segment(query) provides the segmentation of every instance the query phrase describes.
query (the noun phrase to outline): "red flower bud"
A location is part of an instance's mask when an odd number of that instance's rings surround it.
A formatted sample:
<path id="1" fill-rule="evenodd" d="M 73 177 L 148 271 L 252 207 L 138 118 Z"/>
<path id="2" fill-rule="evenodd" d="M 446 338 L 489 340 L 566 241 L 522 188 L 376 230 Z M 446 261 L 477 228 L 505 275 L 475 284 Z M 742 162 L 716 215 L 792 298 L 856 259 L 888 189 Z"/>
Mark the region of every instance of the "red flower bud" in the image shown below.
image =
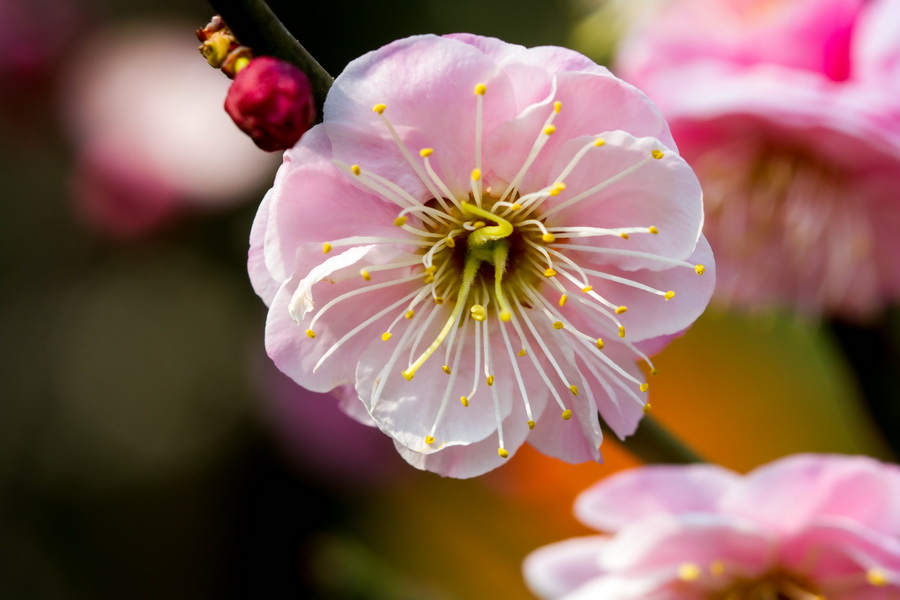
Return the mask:
<path id="1" fill-rule="evenodd" d="M 259 148 L 268 151 L 284 150 L 293 146 L 314 121 L 315 113 L 313 94 L 308 78 L 301 70 L 286 62 L 270 57 L 260 57 L 252 59 L 247 66 L 238 72 L 225 100 L 225 109 L 240 129 L 249 135 Z"/>

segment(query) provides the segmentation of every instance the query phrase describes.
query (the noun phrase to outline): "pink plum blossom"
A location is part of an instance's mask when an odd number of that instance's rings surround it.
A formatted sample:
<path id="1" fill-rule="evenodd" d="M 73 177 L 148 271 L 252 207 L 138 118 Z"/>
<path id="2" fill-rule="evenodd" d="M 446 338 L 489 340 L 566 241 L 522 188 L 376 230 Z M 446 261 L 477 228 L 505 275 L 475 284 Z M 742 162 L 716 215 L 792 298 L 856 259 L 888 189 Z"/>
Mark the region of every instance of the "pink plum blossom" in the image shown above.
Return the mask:
<path id="1" fill-rule="evenodd" d="M 897 262 L 900 220 L 900 35 L 900 11 L 895 0 L 671 0 L 652 18 L 637 26 L 619 51 L 617 72 L 643 89 L 659 106 L 669 122 L 685 159 L 696 169 L 704 189 L 707 222 L 705 230 L 722 266 L 715 297 L 724 304 L 751 309 L 782 307 L 811 316 L 832 315 L 865 320 L 900 297 L 900 269 Z"/>
<path id="2" fill-rule="evenodd" d="M 900 597 L 900 468 L 865 457 L 807 454 L 781 459 L 743 476 L 714 465 L 640 467 L 611 476 L 581 493 L 574 509 L 581 522 L 610 534 L 575 538 L 538 549 L 525 559 L 524 572 L 530 588 L 542 598 L 573 600 L 826 600 L 874 600 Z"/>
<path id="3" fill-rule="evenodd" d="M 345 412 L 388 433 L 402 456 L 416 467 L 455 477 L 473 477 L 496 467 L 527 440 L 542 452 L 570 462 L 601 459 L 599 414 L 620 437 L 631 434 L 642 416 L 648 384 L 635 362 L 687 328 L 705 308 L 714 284 L 710 248 L 701 234 L 703 215 L 698 181 L 677 152 L 664 120 L 643 94 L 575 52 L 555 47 L 526 48 L 472 35 L 424 36 L 402 39 L 353 61 L 336 80 L 326 100 L 323 123 L 313 128 L 289 152 L 260 208 L 251 235 L 249 270 L 254 287 L 269 306 L 265 346 L 277 366 L 302 386 L 317 392 L 339 391 Z"/>

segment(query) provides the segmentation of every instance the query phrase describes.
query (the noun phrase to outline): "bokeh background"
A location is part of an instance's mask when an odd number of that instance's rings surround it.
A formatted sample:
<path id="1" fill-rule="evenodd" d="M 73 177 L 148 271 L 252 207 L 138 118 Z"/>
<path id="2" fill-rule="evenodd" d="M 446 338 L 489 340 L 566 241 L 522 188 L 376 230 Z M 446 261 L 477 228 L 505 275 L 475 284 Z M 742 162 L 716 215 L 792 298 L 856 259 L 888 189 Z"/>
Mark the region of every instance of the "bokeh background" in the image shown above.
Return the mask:
<path id="1" fill-rule="evenodd" d="M 574 495 L 598 479 L 637 463 L 614 439 L 605 443 L 605 464 L 568 465 L 524 449 L 503 468 L 475 480 L 457 481 L 417 471 L 400 459 L 387 438 L 342 416 L 331 398 L 301 391 L 270 365 L 263 349 L 264 308 L 245 276 L 247 241 L 252 217 L 280 162 L 240 135 L 221 108 L 229 82 L 198 54 L 194 30 L 206 24 L 213 12 L 201 0 L 0 0 L 0 394 L 0 599 L 144 598 L 501 599 L 530 598 L 519 572 L 523 557 L 538 546 L 588 531 L 570 516 Z M 713 309 L 660 356 L 651 397 L 655 416 L 708 458 L 742 471 L 785 454 L 802 451 L 864 453 L 889 458 L 888 448 L 863 403 L 852 363 L 828 327 L 772 311 L 752 317 Z M 483 0 L 308 3 L 280 1 L 270 3 L 294 33 L 333 75 L 359 54 L 411 33 L 469 31 L 528 45 L 567 44 L 606 61 L 612 52 L 590 1 Z"/>

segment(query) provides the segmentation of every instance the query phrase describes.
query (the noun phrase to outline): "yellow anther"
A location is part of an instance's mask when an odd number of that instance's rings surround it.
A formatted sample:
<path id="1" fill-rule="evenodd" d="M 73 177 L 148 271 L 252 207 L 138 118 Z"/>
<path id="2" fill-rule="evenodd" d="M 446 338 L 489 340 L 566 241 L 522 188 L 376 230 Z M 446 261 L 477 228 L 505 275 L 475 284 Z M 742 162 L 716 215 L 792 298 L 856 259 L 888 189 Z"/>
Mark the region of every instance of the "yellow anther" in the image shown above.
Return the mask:
<path id="1" fill-rule="evenodd" d="M 351 170 L 354 175 L 359 176 L 361 173 L 361 168 L 359 165 L 355 164 L 351 166 Z"/>
<path id="2" fill-rule="evenodd" d="M 433 274 L 426 274 L 426 275 L 423 280 L 424 285 L 425 284 L 429 284 L 434 282 L 435 278 Z"/>
<path id="3" fill-rule="evenodd" d="M 596 138 L 594 142 L 594 146 L 596 147 L 600 147 L 604 146 L 606 142 L 603 138 Z"/>
<path id="4" fill-rule="evenodd" d="M 398 227 L 401 227 L 407 223 L 408 219 L 406 216 L 398 216 L 394 221 L 394 225 Z"/>
<path id="5" fill-rule="evenodd" d="M 451 370 L 450 366 L 445 364 L 445 365 L 442 366 L 443 373 L 444 372 L 449 375 L 450 373 L 451 375 Z"/>
<path id="6" fill-rule="evenodd" d="M 618 329 L 618 335 L 620 338 L 624 338 L 625 336 L 625 327 L 621 325 L 620 325 Z"/>
<path id="7" fill-rule="evenodd" d="M 473 169 L 471 173 L 471 177 L 472 181 L 479 181 L 481 178 L 482 174 L 480 169 L 476 168 L 474 169 Z"/>
<path id="8" fill-rule="evenodd" d="M 580 290 L 584 293 L 592 292 L 593 288 L 591 285 L 587 285 Z"/>
<path id="9" fill-rule="evenodd" d="M 443 305 L 445 301 L 444 297 L 438 296 L 434 298 L 434 300 L 435 304 L 439 305 Z"/>
<path id="10" fill-rule="evenodd" d="M 615 310 L 616 315 L 617 314 L 622 314 L 626 312 L 627 312 L 628 308 L 625 306 L 618 306 Z"/>
<path id="11" fill-rule="evenodd" d="M 680 565 L 677 572 L 678 578 L 686 582 L 696 581 L 701 575 L 701 571 L 697 564 L 685 562 Z"/>
<path id="12" fill-rule="evenodd" d="M 551 233 L 547 233 L 543 234 L 541 239 L 546 243 L 552 243 L 556 240 L 555 236 Z"/>
<path id="13" fill-rule="evenodd" d="M 699 264 L 695 266 L 695 272 L 699 275 L 703 275 L 705 272 L 706 268 L 703 264 Z"/>
<path id="14" fill-rule="evenodd" d="M 505 459 L 509 457 L 509 452 L 503 448 L 501 447 L 502 448 L 498 448 L 498 454 L 501 458 Z"/>
<path id="15" fill-rule="evenodd" d="M 544 134 L 550 136 L 548 135 L 552 135 L 556 131 L 556 127 L 553 125 L 548 125 L 543 131 Z"/>
<path id="16" fill-rule="evenodd" d="M 651 410 L 651 405 L 652 404 L 648 403 L 643 406 L 642 411 L 644 415 L 650 414 Z"/>
<path id="17" fill-rule="evenodd" d="M 664 295 L 664 300 L 669 300 L 675 297 L 675 292 L 670 290 L 671 291 L 667 291 Z"/>
<path id="18" fill-rule="evenodd" d="M 455 241 L 453 237 L 451 236 L 447 236 L 449 237 L 445 238 L 445 243 L 448 248 L 455 248 Z"/>
<path id="19" fill-rule="evenodd" d="M 568 299 L 568 297 L 566 294 L 562 294 L 559 299 L 559 306 L 561 307 L 565 306 L 566 303 Z"/>
<path id="20" fill-rule="evenodd" d="M 392 333 L 388 332 L 386 332 L 381 335 L 381 339 L 386 342 L 387 341 L 389 341 L 392 337 Z"/>
<path id="21" fill-rule="evenodd" d="M 554 104 L 554 112 L 558 114 L 561 110 L 563 104 L 559 101 L 555 101 Z"/>
<path id="22" fill-rule="evenodd" d="M 475 85 L 474 89 L 474 93 L 477 95 L 482 95 L 482 96 L 486 93 L 487 89 L 485 84 L 483 83 L 479 83 Z"/>
<path id="23" fill-rule="evenodd" d="M 640 385 L 639 388 L 641 392 L 646 392 L 649 388 L 649 384 L 645 382 Z"/>
<path id="24" fill-rule="evenodd" d="M 579 391 L 579 388 L 575 385 L 573 384 L 568 386 L 573 395 L 577 396 Z"/>
<path id="25" fill-rule="evenodd" d="M 419 153 L 422 158 L 424 158 L 428 157 L 433 154 L 434 150 L 431 148 L 422 148 Z"/>
<path id="26" fill-rule="evenodd" d="M 486 382 L 488 386 L 492 386 L 494 382 L 494 376 L 492 375 L 488 375 L 486 378 Z"/>
<path id="27" fill-rule="evenodd" d="M 655 226 L 651 226 L 648 228 L 648 232 L 651 234 L 656 235 L 659 233 L 659 229 Z"/>
<path id="28" fill-rule="evenodd" d="M 547 277 L 553 277 L 558 274 L 557 273 L 553 268 L 547 268 L 543 274 Z"/>
<path id="29" fill-rule="evenodd" d="M 486 226 L 487 224 L 483 221 L 479 220 L 471 223 L 473 229 L 480 229 Z"/>
<path id="30" fill-rule="evenodd" d="M 308 337 L 312 339 L 316 337 L 316 336 L 315 332 L 311 329 L 307 329 L 306 332 L 305 332 Z"/>
<path id="31" fill-rule="evenodd" d="M 555 321 L 552 325 L 554 329 L 555 329 L 559 330 L 564 328 L 564 323 L 560 321 Z"/>
<path id="32" fill-rule="evenodd" d="M 325 242 L 324 244 L 323 242 L 323 253 L 327 254 L 328 253 L 332 250 L 332 245 L 329 243 Z"/>
<path id="33" fill-rule="evenodd" d="M 652 157 L 657 160 L 663 158 L 664 154 L 664 153 L 657 149 L 654 149 L 651 153 Z"/>
<path id="34" fill-rule="evenodd" d="M 717 577 L 724 575 L 725 571 L 725 564 L 720 560 L 714 560 L 710 565 L 710 573 Z M 649 404 L 644 407 L 645 413 L 649 411 Z"/>
<path id="35" fill-rule="evenodd" d="M 414 310 L 410 310 L 404 315 L 406 319 L 412 319 L 415 314 L 415 312 Z"/>
<path id="36" fill-rule="evenodd" d="M 527 355 L 527 352 L 525 348 L 523 348 L 518 352 L 518 356 L 523 357 Z"/>
<path id="37" fill-rule="evenodd" d="M 566 189 L 566 185 L 562 182 L 556 182 L 551 188 L 549 195 L 554 196 L 558 195 Z"/>
<path id="38" fill-rule="evenodd" d="M 360 272 L 361 277 L 366 281 L 370 281 L 371 280 L 371 276 L 370 272 L 366 269 L 361 269 Z"/>
<path id="39" fill-rule="evenodd" d="M 572 415 L 572 411 L 571 409 L 567 409 L 562 412 L 561 416 L 563 420 L 570 420 Z"/>
<path id="40" fill-rule="evenodd" d="M 429 445 L 433 444 L 435 442 L 435 438 L 432 436 L 430 435 L 425 437 L 425 443 Z"/>
<path id="41" fill-rule="evenodd" d="M 411 381 L 415 375 L 415 371 L 411 370 L 408 369 L 401 372 L 402 376 L 409 381 Z"/>
<path id="42" fill-rule="evenodd" d="M 605 345 L 602 339 L 601 338 L 597 338 L 595 345 L 598 349 L 602 350 L 603 349 Z"/>
<path id="43" fill-rule="evenodd" d="M 433 265 L 426 267 L 424 271 L 427 274 L 432 274 L 436 272 L 437 270 L 437 266 Z"/>
<path id="44" fill-rule="evenodd" d="M 510 208 L 514 211 L 517 211 L 522 209 L 523 207 L 521 204 L 515 203 L 513 204 L 512 204 Z"/>
<path id="45" fill-rule="evenodd" d="M 380 115 L 384 112 L 386 108 L 386 104 L 377 104 L 373 106 L 372 110 Z"/>
<path id="46" fill-rule="evenodd" d="M 536 424 L 535 421 L 531 420 L 527 421 L 527 423 L 530 430 L 533 430 Z"/>
<path id="47" fill-rule="evenodd" d="M 624 232 L 623 232 L 619 234 L 622 239 L 629 239 L 629 237 L 628 233 Z"/>
<path id="48" fill-rule="evenodd" d="M 461 404 L 465 407 L 468 407 L 469 405 L 469 399 L 465 396 L 461 396 L 460 399 Z"/>
<path id="49" fill-rule="evenodd" d="M 484 321 L 486 318 L 486 310 L 483 306 L 479 304 L 475 304 L 470 308 L 470 312 L 473 319 L 480 322 Z"/>
<path id="50" fill-rule="evenodd" d="M 509 322 L 510 321 L 512 316 L 510 312 L 506 310 L 502 310 L 499 314 L 499 316 L 500 320 L 504 322 Z"/>
<path id="51" fill-rule="evenodd" d="M 889 579 L 886 573 L 882 570 L 878 568 L 869 568 L 866 573 L 866 578 L 868 583 L 876 587 L 881 587 L 885 586 L 889 583 Z"/>

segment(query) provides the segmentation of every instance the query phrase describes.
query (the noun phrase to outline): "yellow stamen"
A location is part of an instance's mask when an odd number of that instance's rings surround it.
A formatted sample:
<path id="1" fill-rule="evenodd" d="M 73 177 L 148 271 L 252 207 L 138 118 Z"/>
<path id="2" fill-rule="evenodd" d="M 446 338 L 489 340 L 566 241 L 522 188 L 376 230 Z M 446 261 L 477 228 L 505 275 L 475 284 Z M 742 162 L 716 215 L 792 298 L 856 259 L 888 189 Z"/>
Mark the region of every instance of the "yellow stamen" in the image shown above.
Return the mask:
<path id="1" fill-rule="evenodd" d="M 518 356 L 523 357 L 527 355 L 527 352 L 525 348 L 523 348 L 518 352 Z"/>
<path id="2" fill-rule="evenodd" d="M 620 324 L 618 332 L 618 336 L 621 338 L 624 338 L 625 336 L 625 327 L 621 325 Z"/>
<path id="3" fill-rule="evenodd" d="M 461 404 L 465 407 L 468 407 L 469 405 L 469 399 L 465 396 L 461 396 L 460 399 Z"/>
<path id="4" fill-rule="evenodd" d="M 433 154 L 434 150 L 431 148 L 422 148 L 419 153 L 422 158 L 424 158 L 428 157 Z"/>
<path id="5" fill-rule="evenodd" d="M 629 237 L 628 233 L 624 232 L 623 232 L 619 234 L 622 239 L 629 239 Z"/>
<path id="6" fill-rule="evenodd" d="M 649 388 L 649 384 L 647 383 L 642 383 L 639 387 L 640 391 L 642 392 L 646 392 Z"/>
<path id="7" fill-rule="evenodd" d="M 366 269 L 361 269 L 360 274 L 362 278 L 366 281 L 370 281 L 371 280 L 371 276 L 370 272 Z"/>
<path id="8" fill-rule="evenodd" d="M 670 290 L 671 291 L 667 291 L 664 296 L 665 300 L 669 300 L 675 297 L 675 292 Z"/>
<path id="9" fill-rule="evenodd" d="M 486 93 L 487 89 L 485 84 L 483 83 L 479 83 L 475 85 L 474 89 L 474 93 L 477 95 L 482 95 L 482 96 Z"/>
<path id="10" fill-rule="evenodd" d="M 866 573 L 866 578 L 868 583 L 876 587 L 881 587 L 886 586 L 889 582 L 887 574 L 882 570 L 878 568 L 870 568 Z"/>
<path id="11" fill-rule="evenodd" d="M 472 181 L 479 181 L 481 178 L 481 170 L 476 168 L 474 169 L 473 169 L 471 173 L 471 177 Z"/>
<path id="12" fill-rule="evenodd" d="M 658 160 L 664 157 L 664 153 L 657 149 L 654 149 L 651 153 L 651 154 L 653 158 Z"/>
<path id="13" fill-rule="evenodd" d="M 527 423 L 528 426 L 530 430 L 533 430 L 536 424 L 535 421 L 531 420 L 530 419 Z"/>
<path id="14" fill-rule="evenodd" d="M 554 112 L 558 114 L 561 110 L 563 104 L 559 101 L 555 101 L 554 104 Z"/>
<path id="15" fill-rule="evenodd" d="M 546 243 L 552 243 L 556 240 L 555 236 L 551 233 L 547 233 L 543 234 L 541 239 Z"/>
<path id="16" fill-rule="evenodd" d="M 595 344 L 597 348 L 602 350 L 604 347 L 604 343 L 602 339 L 598 338 L 597 337 L 596 343 L 597 344 Z"/>
<path id="17" fill-rule="evenodd" d="M 388 332 L 386 332 L 381 335 L 381 339 L 386 342 L 387 341 L 389 341 L 392 337 L 392 333 Z"/>
<path id="18" fill-rule="evenodd" d="M 573 395 L 577 396 L 579 391 L 578 387 L 575 385 L 573 384 L 568 386 Z"/>
<path id="19" fill-rule="evenodd" d="M 361 173 L 361 168 L 359 165 L 355 164 L 351 166 L 351 170 L 354 175 L 359 176 Z"/>
<path id="20" fill-rule="evenodd" d="M 315 338 L 316 336 L 315 332 L 311 329 L 307 329 L 305 333 L 311 339 Z"/>
<path id="21" fill-rule="evenodd" d="M 445 301 L 444 297 L 438 296 L 433 298 L 435 304 L 439 305 L 443 305 Z"/>
<path id="22" fill-rule="evenodd" d="M 556 127 L 553 125 L 548 125 L 543 131 L 544 134 L 550 136 L 548 135 L 552 135 L 556 131 Z"/>
<path id="23" fill-rule="evenodd" d="M 594 146 L 596 147 L 600 147 L 604 146 L 606 142 L 603 138 L 596 138 L 594 142 Z"/>
<path id="24" fill-rule="evenodd" d="M 644 415 L 650 414 L 651 410 L 651 405 L 652 404 L 648 403 L 643 406 L 642 411 Z"/>
<path id="25" fill-rule="evenodd" d="M 622 314 L 624 313 L 628 310 L 626 306 L 618 306 L 615 310 L 616 315 L 617 314 Z"/>
<path id="26" fill-rule="evenodd" d="M 332 245 L 329 243 L 325 242 L 322 247 L 323 249 L 323 253 L 327 254 L 328 253 L 332 250 Z"/>
<path id="27" fill-rule="evenodd" d="M 478 304 L 474 304 L 470 309 L 470 313 L 473 319 L 477 321 L 482 322 L 487 319 L 486 310 L 483 305 Z"/>
<path id="28" fill-rule="evenodd" d="M 384 112 L 386 108 L 386 104 L 377 104 L 373 106 L 372 110 L 378 114 L 380 115 Z"/>
<path id="29" fill-rule="evenodd" d="M 543 274 L 547 277 L 552 277 L 558 274 L 557 273 L 553 268 L 547 268 Z"/>
<path id="30" fill-rule="evenodd" d="M 559 299 L 559 306 L 561 307 L 565 306 L 566 303 L 568 299 L 568 297 L 566 294 L 562 294 L 560 298 Z"/>
<path id="31" fill-rule="evenodd" d="M 407 319 L 412 319 L 415 314 L 415 312 L 414 310 L 410 310 L 403 316 Z"/>
<path id="32" fill-rule="evenodd" d="M 696 581 L 701 575 L 701 569 L 694 563 L 685 562 L 680 565 L 677 572 L 678 578 L 686 582 Z"/>
<path id="33" fill-rule="evenodd" d="M 566 189 L 566 185 L 562 182 L 556 182 L 552 187 L 549 193 L 550 196 L 556 196 Z"/>
<path id="34" fill-rule="evenodd" d="M 494 376 L 492 375 L 488 375 L 486 378 L 486 382 L 488 386 L 492 386 L 494 382 Z"/>
<path id="35" fill-rule="evenodd" d="M 587 285 L 580 290 L 584 293 L 592 292 L 593 288 L 591 285 Z"/>
<path id="36" fill-rule="evenodd" d="M 655 226 L 651 226 L 648 228 L 648 232 L 651 234 L 656 235 L 659 233 L 659 229 Z"/>
<path id="37" fill-rule="evenodd" d="M 442 370 L 447 374 L 451 374 L 451 370 L 450 366 L 445 364 L 445 365 L 442 366 Z"/>
<path id="38" fill-rule="evenodd" d="M 429 445 L 433 444 L 435 442 L 435 438 L 432 436 L 430 435 L 425 437 L 425 443 Z"/>
<path id="39" fill-rule="evenodd" d="M 555 329 L 559 330 L 564 328 L 564 324 L 560 321 L 555 321 L 552 325 L 554 329 Z"/>
<path id="40" fill-rule="evenodd" d="M 572 415 L 572 411 L 571 409 L 567 409 L 562 412 L 561 416 L 563 420 L 570 420 Z"/>
<path id="41" fill-rule="evenodd" d="M 699 275 L 703 275 L 705 272 L 706 268 L 703 264 L 699 264 L 695 266 L 695 272 Z"/>
<path id="42" fill-rule="evenodd" d="M 498 450 L 498 454 L 501 458 L 505 459 L 509 457 L 509 452 L 503 448 L 499 448 Z"/>
<path id="43" fill-rule="evenodd" d="M 406 216 L 398 216 L 394 221 L 394 225 L 398 227 L 401 227 L 407 223 L 408 219 Z"/>

